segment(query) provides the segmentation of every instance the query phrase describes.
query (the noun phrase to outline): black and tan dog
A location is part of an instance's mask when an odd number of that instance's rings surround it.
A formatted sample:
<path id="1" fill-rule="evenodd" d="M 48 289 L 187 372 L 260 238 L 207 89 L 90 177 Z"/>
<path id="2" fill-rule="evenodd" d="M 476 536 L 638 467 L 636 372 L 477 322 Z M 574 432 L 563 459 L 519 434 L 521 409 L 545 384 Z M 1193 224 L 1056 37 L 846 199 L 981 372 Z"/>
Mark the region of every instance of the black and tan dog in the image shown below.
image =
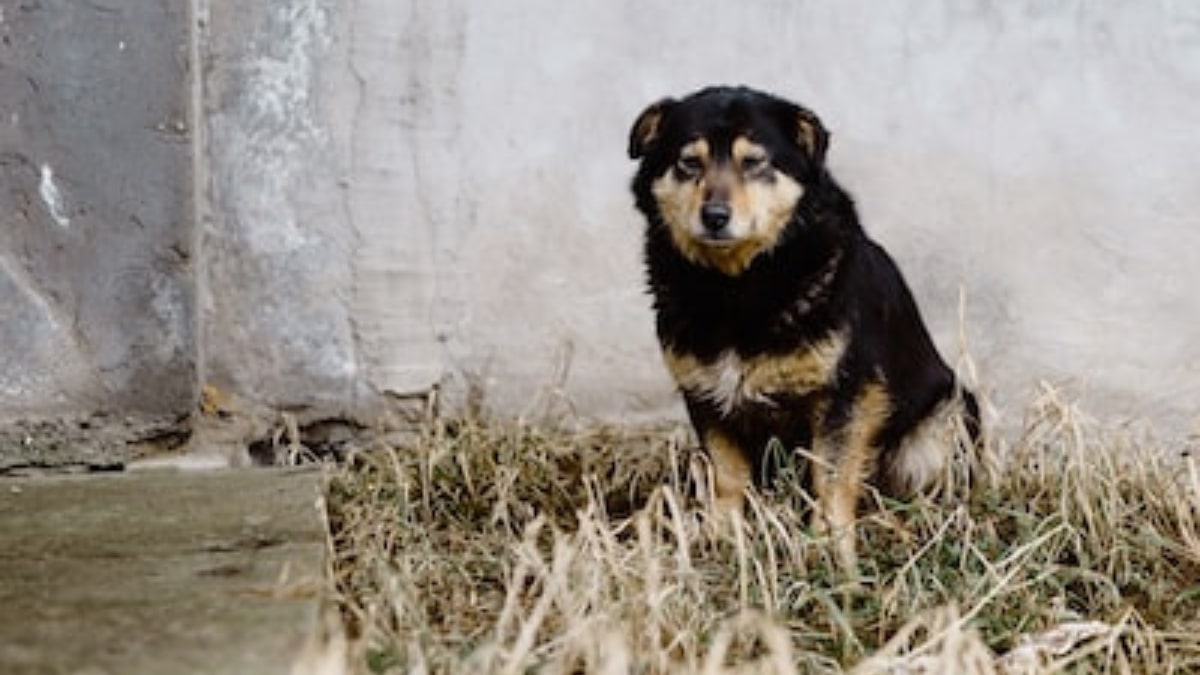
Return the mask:
<path id="1" fill-rule="evenodd" d="M 887 495 L 907 496 L 934 483 L 957 449 L 953 438 L 931 432 L 960 420 L 968 445 L 978 443 L 979 419 L 975 398 L 957 386 L 954 373 L 939 356 L 896 264 L 861 228 L 852 202 L 825 168 L 828 133 L 813 113 L 783 99 L 747 88 L 717 87 L 653 104 L 638 117 L 631 131 L 629 156 L 641 162 L 632 186 L 638 208 L 647 218 L 645 254 L 662 352 L 714 468 L 717 506 L 738 509 L 751 482 L 765 479 L 764 447 L 774 438 L 788 448 L 810 449 L 809 486 L 815 498 L 814 528 L 833 533 L 842 565 L 855 564 L 853 522 L 865 482 L 871 482 Z"/>

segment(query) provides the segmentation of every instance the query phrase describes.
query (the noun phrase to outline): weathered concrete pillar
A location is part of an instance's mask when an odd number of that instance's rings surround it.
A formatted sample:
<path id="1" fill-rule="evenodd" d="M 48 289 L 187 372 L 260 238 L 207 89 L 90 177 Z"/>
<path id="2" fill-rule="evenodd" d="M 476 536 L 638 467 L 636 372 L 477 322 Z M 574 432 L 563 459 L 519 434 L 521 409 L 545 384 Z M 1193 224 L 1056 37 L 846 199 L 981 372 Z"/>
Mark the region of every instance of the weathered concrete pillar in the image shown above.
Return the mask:
<path id="1" fill-rule="evenodd" d="M 344 294 L 351 281 L 350 254 L 356 244 L 343 226 L 345 208 L 338 182 L 344 164 L 323 114 L 314 81 L 332 48 L 330 11 L 321 0 L 292 0 L 276 3 L 217 3 L 209 7 L 202 42 L 205 65 L 202 84 L 206 122 L 206 143 L 201 159 L 207 167 L 206 213 L 202 223 L 202 240 L 206 253 L 203 271 L 202 337 L 205 381 L 260 402 L 291 407 L 352 402 L 359 368 L 353 346 L 353 328 Z"/>
<path id="2" fill-rule="evenodd" d="M 434 181 L 412 159 L 410 137 L 436 125 L 420 116 L 440 101 L 435 88 L 423 89 L 415 60 L 427 51 L 428 35 L 415 33 L 414 6 L 387 2 L 339 3 L 328 0 L 287 0 L 271 3 L 200 3 L 208 14 L 203 35 L 206 191 L 202 235 L 205 263 L 202 276 L 203 380 L 267 408 L 355 413 L 373 409 L 390 395 L 422 393 L 440 380 L 442 370 L 434 323 L 436 272 L 433 260 L 435 216 L 443 212 L 444 192 L 422 194 Z M 444 172 L 446 164 L 433 164 L 427 170 Z"/>
<path id="3" fill-rule="evenodd" d="M 66 0 L 46 0 L 36 3 L 5 1 L 0 3 L 0 418 L 74 416 L 101 412 L 157 418 L 185 414 L 195 397 L 192 195 L 188 9 L 185 3 L 157 0 L 83 4 Z"/>

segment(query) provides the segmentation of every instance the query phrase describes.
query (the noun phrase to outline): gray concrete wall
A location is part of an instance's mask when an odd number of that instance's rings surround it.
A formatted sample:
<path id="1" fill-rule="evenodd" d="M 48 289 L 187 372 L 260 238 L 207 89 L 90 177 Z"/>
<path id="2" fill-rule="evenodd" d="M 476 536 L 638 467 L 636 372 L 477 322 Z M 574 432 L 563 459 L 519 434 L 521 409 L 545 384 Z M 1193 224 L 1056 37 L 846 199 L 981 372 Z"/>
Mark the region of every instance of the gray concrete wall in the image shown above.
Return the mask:
<path id="1" fill-rule="evenodd" d="M 1149 417 L 1170 433 L 1187 432 L 1200 413 L 1200 305 L 1196 300 L 1200 172 L 1200 12 L 1183 2 L 839 2 L 798 1 L 654 3 L 516 1 L 503 3 L 300 0 L 248 4 L 194 0 L 200 77 L 195 83 L 203 123 L 193 130 L 186 124 L 183 10 L 149 2 L 113 11 L 3 1 L 0 118 L 2 200 L 0 412 L 92 405 L 96 394 L 128 406 L 173 407 L 201 382 L 260 406 L 329 414 L 373 412 L 439 384 L 449 405 L 478 401 L 502 414 L 576 413 L 587 419 L 657 420 L 680 412 L 657 356 L 639 260 L 641 225 L 629 202 L 628 125 L 647 102 L 716 82 L 753 84 L 814 107 L 832 130 L 831 166 L 858 200 L 867 227 L 904 266 L 940 345 L 954 359 L 960 348 L 959 296 L 965 294 L 964 333 L 983 388 L 1011 422 L 1040 378 L 1063 384 L 1102 417 Z M 199 261 L 196 305 L 185 282 L 193 256 L 176 214 L 187 212 L 189 131 L 196 132 Z M 165 392 L 142 404 L 147 373 Z"/>
<path id="2" fill-rule="evenodd" d="M 1058 383 L 1104 417 L 1150 417 L 1178 431 L 1194 423 L 1200 397 L 1200 317 L 1195 299 L 1200 135 L 1193 130 L 1200 85 L 1200 17 L 1187 3 L 1041 2 L 930 3 L 700 2 L 681 12 L 675 4 L 591 2 L 413 3 L 289 0 L 229 28 L 263 61 L 267 82 L 216 68 L 212 76 L 260 89 L 257 99 L 306 131 L 265 128 L 270 160 L 302 175 L 286 184 L 304 194 L 281 202 L 261 244 L 283 266 L 237 288 L 245 307 L 283 312 L 261 336 L 320 345 L 329 352 L 298 350 L 299 368 L 357 381 L 357 393 L 409 392 L 442 381 L 453 400 L 474 389 L 501 413 L 524 413 L 560 403 L 586 416 L 627 419 L 678 413 L 656 355 L 639 262 L 640 223 L 629 205 L 624 145 L 630 121 L 646 102 L 714 82 L 746 82 L 796 98 L 818 110 L 834 133 L 830 162 L 860 203 L 867 226 L 901 260 L 945 352 L 959 352 L 959 291 L 965 295 L 965 335 L 983 387 L 1012 420 L 1040 378 Z M 244 160 L 242 136 L 252 109 L 213 137 L 215 175 Z M 293 233 L 302 232 L 323 263 L 313 265 Z M 262 361 L 230 356 L 253 379 Z M 255 199 L 277 193 L 237 179 Z M 296 48 L 282 61 L 276 54 L 280 39 Z M 262 251 L 246 247 L 245 260 L 263 260 Z M 238 330 L 255 319 L 234 313 Z M 217 211 L 238 212 L 219 197 Z M 290 92 L 279 107 L 273 91 Z"/>
<path id="3" fill-rule="evenodd" d="M 83 4 L 66 0 L 23 2 L 0 0 L 0 418 L 134 412 L 154 417 L 188 411 L 194 397 L 193 251 L 188 30 L 185 6 L 166 0 Z"/>
<path id="4" fill-rule="evenodd" d="M 330 2 L 290 1 L 265 3 L 201 3 L 205 18 L 202 38 L 204 141 L 201 162 L 206 168 L 201 183 L 206 208 L 199 224 L 204 255 L 201 276 L 202 379 L 267 406 L 341 408 L 355 406 L 361 372 L 352 316 L 352 254 L 360 245 L 344 203 L 345 169 L 338 137 L 346 123 L 330 115 L 329 108 L 339 95 L 319 74 L 322 63 L 344 64 L 344 58 L 333 58 L 334 24 Z"/>

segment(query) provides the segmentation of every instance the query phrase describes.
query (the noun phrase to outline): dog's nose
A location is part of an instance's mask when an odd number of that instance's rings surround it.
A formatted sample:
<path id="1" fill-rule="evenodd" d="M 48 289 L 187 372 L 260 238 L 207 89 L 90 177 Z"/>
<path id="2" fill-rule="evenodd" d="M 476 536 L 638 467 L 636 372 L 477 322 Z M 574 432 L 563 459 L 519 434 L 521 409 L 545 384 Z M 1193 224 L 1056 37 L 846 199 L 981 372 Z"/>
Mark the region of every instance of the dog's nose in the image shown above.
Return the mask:
<path id="1" fill-rule="evenodd" d="M 728 223 L 731 217 L 731 209 L 727 204 L 719 202 L 710 202 L 703 205 L 701 211 L 701 220 L 704 227 L 711 232 L 716 232 L 724 228 Z"/>

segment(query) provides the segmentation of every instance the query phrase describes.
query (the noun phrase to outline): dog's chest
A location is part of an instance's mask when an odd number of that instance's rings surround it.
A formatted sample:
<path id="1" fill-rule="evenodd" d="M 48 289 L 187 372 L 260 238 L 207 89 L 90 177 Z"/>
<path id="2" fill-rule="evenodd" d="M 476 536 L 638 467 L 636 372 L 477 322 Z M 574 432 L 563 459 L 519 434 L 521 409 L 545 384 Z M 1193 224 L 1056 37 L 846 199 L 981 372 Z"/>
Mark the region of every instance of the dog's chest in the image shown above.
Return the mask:
<path id="1" fill-rule="evenodd" d="M 765 353 L 745 356 L 730 348 L 713 358 L 703 359 L 681 350 L 669 349 L 664 352 L 665 361 L 678 387 L 694 398 L 708 402 L 726 416 L 748 406 L 776 407 L 783 400 L 808 396 L 827 388 L 834 382 L 839 362 L 846 348 L 846 341 L 843 333 L 832 333 L 826 338 L 783 353 Z"/>

